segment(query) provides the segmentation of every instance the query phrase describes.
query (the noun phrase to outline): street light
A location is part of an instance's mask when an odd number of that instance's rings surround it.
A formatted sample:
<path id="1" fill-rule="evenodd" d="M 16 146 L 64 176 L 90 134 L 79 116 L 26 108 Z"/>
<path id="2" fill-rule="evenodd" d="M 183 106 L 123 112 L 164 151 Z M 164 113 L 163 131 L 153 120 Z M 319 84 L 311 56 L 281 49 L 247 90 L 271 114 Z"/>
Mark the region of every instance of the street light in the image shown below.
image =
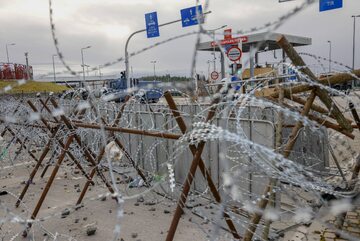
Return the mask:
<path id="1" fill-rule="evenodd" d="M 56 77 L 55 66 L 54 57 L 58 56 L 55 54 L 52 55 L 53 70 L 54 82 L 56 82 Z"/>
<path id="2" fill-rule="evenodd" d="M 125 44 L 125 77 L 127 81 L 127 87 L 130 87 L 129 68 L 129 61 L 128 46 L 130 39 L 135 35 L 139 33 L 145 32 L 147 30 L 145 29 L 141 29 L 137 31 L 136 31 L 129 35 L 129 36 Z M 179 22 L 183 21 L 181 20 L 183 19 L 179 19 L 177 20 L 176 20 L 168 22 L 161 24 L 158 25 L 159 28 L 165 26 Z M 203 15 L 209 14 L 212 12 L 210 11 L 203 13 Z"/>
<path id="3" fill-rule="evenodd" d="M 81 48 L 82 65 L 83 73 L 83 84 L 82 82 L 81 86 L 84 87 L 85 77 L 85 70 L 84 66 L 85 68 L 83 54 L 83 50 L 91 48 L 91 46 L 86 46 L 88 47 Z"/>
<path id="4" fill-rule="evenodd" d="M 216 31 L 227 27 L 229 25 L 224 25 L 222 26 L 214 29 L 208 30 L 205 31 L 211 33 L 212 33 L 212 37 L 215 42 L 215 33 Z M 216 71 L 216 63 L 215 59 L 216 61 L 215 50 L 215 44 L 213 47 L 213 52 L 212 54 L 214 58 L 213 57 L 214 65 L 214 71 Z"/>
<path id="5" fill-rule="evenodd" d="M 99 65 L 98 68 L 99 74 L 99 78 L 101 82 L 101 74 L 102 76 L 101 71 L 101 65 Z"/>
<path id="6" fill-rule="evenodd" d="M 153 63 L 154 75 L 154 82 L 156 78 L 155 65 L 156 67 L 156 60 L 152 61 L 149 63 Z"/>
<path id="7" fill-rule="evenodd" d="M 356 18 L 359 17 L 360 17 L 360 15 L 354 15 L 350 16 L 353 18 L 353 51 L 352 66 L 353 71 L 355 68 L 355 41 L 356 25 Z M 355 82 L 355 80 L 353 80 L 352 83 L 352 88 L 354 88 Z"/>
<path id="8" fill-rule="evenodd" d="M 331 56 L 332 46 L 332 42 L 328 40 L 327 42 L 329 43 L 329 74 L 331 71 Z"/>
<path id="9" fill-rule="evenodd" d="M 9 58 L 8 50 L 8 46 L 13 46 L 17 44 L 14 43 L 9 43 L 11 44 L 6 44 L 6 49 L 7 59 L 7 63 L 10 63 Z"/>

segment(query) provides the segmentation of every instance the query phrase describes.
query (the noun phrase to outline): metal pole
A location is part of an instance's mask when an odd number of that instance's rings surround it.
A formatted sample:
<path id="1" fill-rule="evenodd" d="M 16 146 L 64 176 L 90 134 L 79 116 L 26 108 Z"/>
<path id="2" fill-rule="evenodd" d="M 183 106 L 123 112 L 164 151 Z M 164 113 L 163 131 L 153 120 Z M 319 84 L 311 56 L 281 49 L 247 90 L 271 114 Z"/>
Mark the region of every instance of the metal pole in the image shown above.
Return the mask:
<path id="1" fill-rule="evenodd" d="M 56 82 L 56 73 L 55 68 L 54 57 L 58 55 L 53 54 L 55 55 L 52 55 L 53 70 L 54 82 Z"/>
<path id="2" fill-rule="evenodd" d="M 329 74 L 331 71 L 331 56 L 332 46 L 332 42 L 328 40 L 327 42 L 329 43 Z"/>
<path id="3" fill-rule="evenodd" d="M 156 62 L 156 60 L 150 62 L 153 63 L 154 79 L 155 82 L 156 76 L 156 71 L 155 70 L 156 66 L 155 68 Z"/>
<path id="4" fill-rule="evenodd" d="M 9 59 L 8 46 L 12 46 L 16 44 L 14 43 L 10 43 L 12 44 L 6 44 L 6 49 L 7 59 L 7 63 L 10 63 Z"/>
<path id="5" fill-rule="evenodd" d="M 83 50 L 86 49 L 90 48 L 92 46 L 86 46 L 88 47 L 81 48 L 82 65 L 83 75 L 83 82 L 81 83 L 81 87 L 84 87 L 85 79 L 85 68 L 84 63 Z"/>
<path id="6" fill-rule="evenodd" d="M 223 52 L 219 52 L 221 53 L 220 58 L 221 56 L 221 77 L 222 79 L 225 78 L 225 60 Z"/>
<path id="7" fill-rule="evenodd" d="M 360 17 L 360 15 L 356 15 L 358 16 L 352 15 L 354 16 L 350 16 L 353 18 L 353 48 L 352 65 L 352 69 L 355 70 L 355 44 L 356 36 L 355 38 L 356 32 L 356 18 L 359 17 Z M 355 80 L 353 80 L 352 83 L 352 88 L 356 87 L 355 86 Z"/>
<path id="8" fill-rule="evenodd" d="M 128 45 L 130 40 L 134 35 L 139 33 L 147 31 L 145 30 L 147 29 L 142 29 L 137 31 L 136 31 L 131 34 L 128 38 L 125 45 L 125 75 L 127 82 L 127 87 L 130 87 L 129 70 L 129 60 L 128 49 Z M 161 27 L 175 23 L 180 22 L 183 20 L 179 19 L 177 20 L 176 20 L 165 23 L 159 25 L 157 26 Z M 211 13 L 211 11 L 210 11 L 203 13 L 204 15 L 207 14 Z"/>
<path id="9" fill-rule="evenodd" d="M 8 49 L 7 44 L 6 45 L 6 49 L 7 59 L 7 63 L 9 63 Z"/>
<path id="10" fill-rule="evenodd" d="M 208 30 L 204 30 L 207 32 L 211 32 L 212 33 L 212 37 L 215 42 L 215 33 L 216 31 L 224 28 L 228 26 L 226 25 L 224 25 L 215 29 Z M 216 45 L 213 46 L 213 51 L 212 53 L 214 57 L 214 71 L 216 71 L 216 64 L 215 59 L 216 61 L 215 51 Z"/>
<path id="11" fill-rule="evenodd" d="M 250 45 L 250 52 L 249 50 L 250 58 L 250 77 L 253 78 L 255 74 L 254 73 L 254 55 L 255 47 L 254 45 Z"/>
<path id="12" fill-rule="evenodd" d="M 26 63 L 26 67 L 27 79 L 31 79 L 30 76 L 29 66 L 28 57 L 28 52 L 25 53 Z"/>
<path id="13" fill-rule="evenodd" d="M 212 53 L 213 57 L 213 71 L 216 71 L 216 58 L 215 53 L 216 52 Z"/>

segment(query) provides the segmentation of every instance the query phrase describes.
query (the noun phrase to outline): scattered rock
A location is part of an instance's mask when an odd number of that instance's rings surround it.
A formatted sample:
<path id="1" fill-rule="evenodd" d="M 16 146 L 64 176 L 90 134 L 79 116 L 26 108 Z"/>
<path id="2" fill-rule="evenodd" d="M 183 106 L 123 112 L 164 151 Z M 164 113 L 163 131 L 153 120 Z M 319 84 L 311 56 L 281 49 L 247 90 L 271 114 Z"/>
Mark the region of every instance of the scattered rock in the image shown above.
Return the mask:
<path id="1" fill-rule="evenodd" d="M 70 210 L 68 209 L 64 209 L 66 210 L 63 210 L 61 214 L 61 218 L 65 218 L 70 214 Z"/>
<path id="2" fill-rule="evenodd" d="M 6 191 L 0 191 L 0 196 L 3 196 L 8 194 L 8 192 Z"/>
<path id="3" fill-rule="evenodd" d="M 165 214 L 169 214 L 170 212 L 170 211 L 165 209 L 164 212 Z"/>
<path id="4" fill-rule="evenodd" d="M 90 226 L 86 228 L 86 232 L 88 236 L 90 236 L 94 235 L 97 229 L 95 226 Z"/>
<path id="5" fill-rule="evenodd" d="M 143 204 L 145 205 L 152 206 L 156 204 L 157 203 L 150 201 L 148 201 Z"/>
<path id="6" fill-rule="evenodd" d="M 156 208 L 153 207 L 148 210 L 150 211 L 156 211 Z"/>
<path id="7" fill-rule="evenodd" d="M 79 170 L 75 170 L 74 173 L 75 174 L 79 174 L 81 172 Z"/>
<path id="8" fill-rule="evenodd" d="M 102 196 L 100 200 L 101 201 L 106 201 L 106 196 Z"/>
<path id="9" fill-rule="evenodd" d="M 84 216 L 83 221 L 85 221 L 89 218 L 85 217 Z"/>
<path id="10" fill-rule="evenodd" d="M 109 213 L 112 213 L 112 210 L 109 210 Z"/>
<path id="11" fill-rule="evenodd" d="M 137 199 L 137 202 L 141 202 L 139 203 L 144 202 L 144 197 L 143 196 L 139 196 Z"/>
<path id="12" fill-rule="evenodd" d="M 139 203 L 137 202 L 133 204 L 135 205 L 133 206 L 139 206 Z"/>
<path id="13" fill-rule="evenodd" d="M 76 218 L 74 222 L 75 223 L 77 223 L 81 220 L 78 218 Z"/>
<path id="14" fill-rule="evenodd" d="M 133 238 L 135 238 L 139 235 L 136 233 L 132 233 L 131 236 Z"/>

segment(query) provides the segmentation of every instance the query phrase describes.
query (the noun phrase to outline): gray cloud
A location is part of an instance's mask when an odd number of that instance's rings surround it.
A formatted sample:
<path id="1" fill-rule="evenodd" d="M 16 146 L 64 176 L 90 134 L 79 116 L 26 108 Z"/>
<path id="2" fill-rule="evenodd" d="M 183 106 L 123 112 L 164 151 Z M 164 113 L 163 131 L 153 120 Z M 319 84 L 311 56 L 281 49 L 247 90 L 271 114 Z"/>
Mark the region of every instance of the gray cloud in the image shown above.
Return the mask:
<path id="1" fill-rule="evenodd" d="M 134 31 L 144 28 L 144 14 L 153 11 L 157 11 L 160 23 L 180 18 L 180 9 L 194 5 L 195 1 L 155 0 L 108 1 L 83 0 L 73 1 L 72 0 L 54 1 L 54 17 L 57 35 L 61 49 L 68 63 L 76 70 L 80 70 L 80 48 L 89 45 L 93 47 L 85 51 L 86 63 L 92 66 L 97 66 L 124 56 L 124 47 L 127 36 Z M 0 20 L 2 24 L 0 28 L 0 61 L 6 61 L 5 43 L 15 42 L 16 46 L 9 47 L 11 60 L 24 63 L 24 52 L 30 52 L 30 61 L 34 66 L 35 73 L 40 74 L 52 71 L 51 56 L 55 50 L 51 36 L 47 1 L 36 0 L 32 1 L 20 0 L 13 1 L 0 1 Z M 350 0 L 345 2 L 342 9 L 319 13 L 317 3 L 295 16 L 278 29 L 277 32 L 306 36 L 313 38 L 313 45 L 302 49 L 304 51 L 327 57 L 328 53 L 328 45 L 327 40 L 331 40 L 333 48 L 333 58 L 351 66 L 352 46 L 352 22 L 351 15 L 360 13 L 360 1 Z M 247 29 L 273 21 L 303 1 L 294 1 L 280 4 L 277 0 L 258 0 L 254 1 L 240 0 L 228 0 L 224 1 L 212 0 L 209 5 L 212 13 L 208 15 L 206 23 L 203 27 L 210 29 L 226 24 L 234 30 Z M 192 55 L 194 50 L 195 36 L 190 36 L 157 47 L 132 58 L 131 63 L 136 74 L 152 73 L 152 65 L 150 61 L 157 59 L 157 72 L 189 75 Z M 196 30 L 199 27 L 182 28 L 180 23 L 160 28 L 161 37 L 154 39 L 147 39 L 145 33 L 134 36 L 129 45 L 130 52 L 139 50 L 145 47 L 173 36 Z M 207 66 L 206 61 L 213 57 L 208 53 L 199 53 L 197 70 L 207 73 Z M 120 63 L 104 71 L 109 73 L 114 72 L 119 72 L 124 68 L 124 64 Z M 264 61 L 271 61 L 272 54 L 268 53 L 259 58 Z M 357 29 L 358 37 L 357 41 L 360 45 L 360 20 Z M 202 40 L 210 40 L 205 35 Z M 355 62 L 360 66 L 360 58 Z M 62 70 L 61 66 L 57 65 L 57 69 Z M 359 45 L 356 54 L 359 55 Z M 309 59 L 310 64 L 314 62 Z"/>

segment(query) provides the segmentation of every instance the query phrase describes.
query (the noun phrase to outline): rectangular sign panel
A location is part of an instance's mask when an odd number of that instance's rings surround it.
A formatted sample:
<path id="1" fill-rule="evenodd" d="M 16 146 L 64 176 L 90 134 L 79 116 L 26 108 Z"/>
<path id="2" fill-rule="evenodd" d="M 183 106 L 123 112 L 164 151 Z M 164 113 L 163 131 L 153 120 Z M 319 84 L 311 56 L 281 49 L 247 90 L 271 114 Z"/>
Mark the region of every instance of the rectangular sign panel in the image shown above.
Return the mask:
<path id="1" fill-rule="evenodd" d="M 236 44 L 240 42 L 246 42 L 248 41 L 248 37 L 246 36 L 243 36 L 235 38 L 221 40 L 220 43 L 222 45 L 231 45 Z M 213 47 L 217 45 L 217 42 L 216 41 L 212 41 L 211 43 L 211 47 Z"/>
<path id="2" fill-rule="evenodd" d="M 153 13 L 149 13 L 145 14 L 146 30 L 147 34 L 147 38 L 150 38 L 157 37 L 161 34 L 159 34 L 159 29 L 157 16 L 157 12 L 151 12 Z"/>
<path id="3" fill-rule="evenodd" d="M 199 18 L 202 22 L 203 20 L 203 16 L 202 7 L 203 6 L 199 5 L 196 10 L 196 6 L 184 9 L 183 9 L 180 11 L 181 13 L 182 27 L 186 27 L 199 24 L 198 23 L 198 19 L 197 14 L 198 12 L 200 14 Z"/>
<path id="4" fill-rule="evenodd" d="M 333 9 L 342 8 L 343 6 L 343 1 L 341 0 L 320 0 L 319 2 L 320 12 L 325 11 L 331 10 Z"/>

